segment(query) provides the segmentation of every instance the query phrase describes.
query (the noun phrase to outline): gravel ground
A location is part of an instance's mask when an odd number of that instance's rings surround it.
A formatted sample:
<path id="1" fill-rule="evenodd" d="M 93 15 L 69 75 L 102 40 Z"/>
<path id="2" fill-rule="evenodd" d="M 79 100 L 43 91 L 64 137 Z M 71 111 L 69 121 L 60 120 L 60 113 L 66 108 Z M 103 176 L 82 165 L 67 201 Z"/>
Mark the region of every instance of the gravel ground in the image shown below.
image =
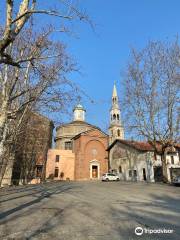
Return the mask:
<path id="1" fill-rule="evenodd" d="M 17 187 L 12 187 L 0 190 L 0 240 L 11 240 L 9 239 L 22 240 L 24 239 L 33 240 L 37 239 L 52 240 L 122 240 L 144 239 L 153 240 L 157 240 L 161 239 L 166 240 L 180 240 L 180 187 L 169 186 L 164 184 L 136 183 L 126 182 L 92 182 L 55 182 L 37 185 L 33 185 Z M 144 232 L 148 229 L 166 229 L 173 230 L 173 233 L 160 234 L 150 233 L 152 234 L 143 233 L 140 237 L 135 234 L 135 227 L 142 227 Z"/>

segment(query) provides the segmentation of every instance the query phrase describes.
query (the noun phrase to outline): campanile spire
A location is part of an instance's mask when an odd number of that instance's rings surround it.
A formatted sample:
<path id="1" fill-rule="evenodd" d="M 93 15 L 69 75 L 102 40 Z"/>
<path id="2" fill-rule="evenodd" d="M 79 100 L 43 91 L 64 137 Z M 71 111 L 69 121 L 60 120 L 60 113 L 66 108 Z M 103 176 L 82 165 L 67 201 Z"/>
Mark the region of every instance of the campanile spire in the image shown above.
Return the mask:
<path id="1" fill-rule="evenodd" d="M 114 140 L 119 139 L 124 139 L 124 130 L 121 121 L 121 114 L 119 105 L 118 96 L 117 92 L 116 83 L 114 83 L 112 97 L 112 103 L 110 111 L 110 119 L 109 136 L 109 143 L 111 144 Z"/>

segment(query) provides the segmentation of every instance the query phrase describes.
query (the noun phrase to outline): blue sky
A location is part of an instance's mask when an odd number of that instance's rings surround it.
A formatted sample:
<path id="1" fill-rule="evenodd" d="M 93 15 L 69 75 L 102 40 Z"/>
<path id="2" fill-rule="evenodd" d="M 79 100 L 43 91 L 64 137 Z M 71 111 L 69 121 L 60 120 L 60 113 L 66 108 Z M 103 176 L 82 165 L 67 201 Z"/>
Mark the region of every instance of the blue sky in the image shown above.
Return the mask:
<path id="1" fill-rule="evenodd" d="M 95 124 L 105 130 L 108 125 L 109 117 L 108 111 L 110 107 L 112 90 L 114 81 L 117 82 L 118 93 L 121 101 L 123 94 L 123 78 L 122 73 L 126 66 L 130 53 L 130 48 L 134 47 L 138 49 L 144 47 L 149 40 L 174 40 L 176 35 L 180 33 L 180 16 L 179 12 L 180 6 L 180 1 L 172 0 L 110 0 L 84 0 L 82 5 L 96 24 L 96 34 L 85 24 L 78 25 L 77 30 L 79 37 L 78 39 L 66 39 L 68 43 L 68 48 L 72 55 L 74 55 L 82 69 L 80 70 L 85 74 L 82 76 L 74 75 L 73 79 L 79 82 L 81 88 L 95 101 L 94 105 L 85 99 L 83 104 L 87 111 L 87 121 L 91 123 Z"/>
<path id="2" fill-rule="evenodd" d="M 87 111 L 87 121 L 100 127 L 104 130 L 108 127 L 109 115 L 109 110 L 111 102 L 111 97 L 114 80 L 116 81 L 120 100 L 122 100 L 124 92 L 123 85 L 123 78 L 122 73 L 125 69 L 130 53 L 130 48 L 134 47 L 138 49 L 143 47 L 147 44 L 148 40 L 174 40 L 176 35 L 180 32 L 180 0 L 91 0 L 84 0 L 80 2 L 80 7 L 86 11 L 96 25 L 96 33 L 85 23 L 80 24 L 78 23 L 73 25 L 75 31 L 79 37 L 66 36 L 62 34 L 57 34 L 56 38 L 64 41 L 67 45 L 68 52 L 75 58 L 81 68 L 82 76 L 76 73 L 71 76 L 73 81 L 77 82 L 81 88 L 95 103 L 91 103 L 86 97 L 82 102 Z M 58 19 L 51 19 L 47 20 L 58 26 Z M 69 116 L 63 116 L 63 120 L 67 122 L 71 120 Z M 45 16 L 40 15 L 39 22 L 44 21 Z M 0 8 L 1 15 L 3 5 L 1 1 Z M 52 0 L 56 3 L 58 0 Z M 53 3 L 50 0 L 49 4 Z M 122 116 L 123 119 L 123 111 Z"/>

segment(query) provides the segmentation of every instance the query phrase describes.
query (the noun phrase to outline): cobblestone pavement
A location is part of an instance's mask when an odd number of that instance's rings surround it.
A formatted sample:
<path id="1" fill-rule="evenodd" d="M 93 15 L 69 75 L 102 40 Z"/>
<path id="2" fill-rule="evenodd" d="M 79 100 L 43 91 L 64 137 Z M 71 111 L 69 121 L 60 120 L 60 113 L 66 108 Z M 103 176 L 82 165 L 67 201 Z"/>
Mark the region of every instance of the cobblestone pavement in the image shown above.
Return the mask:
<path id="1" fill-rule="evenodd" d="M 18 240 L 29 239 L 60 240 L 122 240 L 140 239 L 157 240 L 161 239 L 166 240 L 180 240 L 180 187 L 169 186 L 162 184 L 137 183 L 123 182 L 54 182 L 45 184 L 14 187 L 0 190 L 0 240 Z M 150 234 L 144 233 L 139 237 L 134 232 L 136 227 L 142 227 L 144 232 L 149 229 L 166 229 L 173 230 L 173 233 Z"/>

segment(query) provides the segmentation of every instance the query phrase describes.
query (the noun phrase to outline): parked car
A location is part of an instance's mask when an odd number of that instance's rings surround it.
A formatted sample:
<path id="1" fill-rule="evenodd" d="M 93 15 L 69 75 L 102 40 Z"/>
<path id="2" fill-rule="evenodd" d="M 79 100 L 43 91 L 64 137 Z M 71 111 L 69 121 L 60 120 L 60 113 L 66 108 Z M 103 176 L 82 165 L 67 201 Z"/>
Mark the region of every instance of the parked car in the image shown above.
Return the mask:
<path id="1" fill-rule="evenodd" d="M 119 181 L 120 180 L 118 175 L 117 175 L 113 173 L 106 173 L 102 175 L 102 181 Z"/>
<path id="2" fill-rule="evenodd" d="M 180 186 L 180 176 L 176 176 L 173 180 L 172 182 L 175 186 L 176 185 Z"/>

